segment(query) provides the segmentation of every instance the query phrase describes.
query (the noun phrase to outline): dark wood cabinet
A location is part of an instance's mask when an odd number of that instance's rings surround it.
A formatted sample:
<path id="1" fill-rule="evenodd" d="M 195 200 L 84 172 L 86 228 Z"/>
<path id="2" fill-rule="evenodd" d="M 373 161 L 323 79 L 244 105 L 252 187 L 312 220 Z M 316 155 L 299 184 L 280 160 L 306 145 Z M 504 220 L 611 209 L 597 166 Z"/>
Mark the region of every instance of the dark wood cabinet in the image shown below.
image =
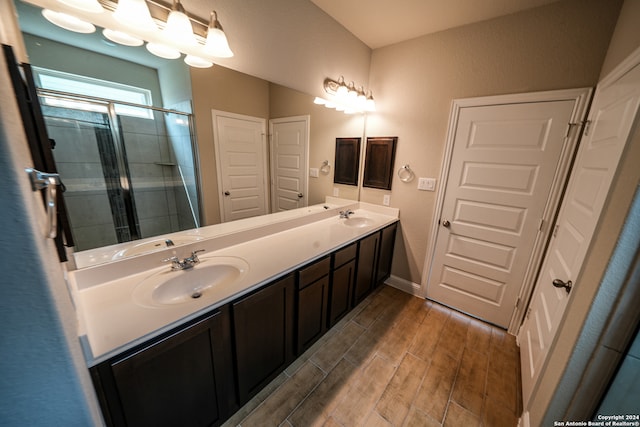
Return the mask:
<path id="1" fill-rule="evenodd" d="M 370 293 L 373 288 L 373 283 L 376 276 L 376 272 L 380 234 L 378 232 L 361 239 L 358 244 L 358 255 L 355 287 L 353 301 L 353 306 L 358 304 Z"/>
<path id="2" fill-rule="evenodd" d="M 331 327 L 347 314 L 351 308 L 355 278 L 356 267 L 357 243 L 355 243 L 337 251 L 333 255 L 333 265 L 331 277 L 330 294 L 330 302 L 328 318 L 328 326 Z"/>
<path id="3" fill-rule="evenodd" d="M 219 426 L 234 409 L 234 384 L 231 367 L 231 352 L 228 307 L 225 306 L 204 318 L 141 347 L 91 368 L 91 372 L 107 425 L 115 426 L 174 426 L 179 425 L 202 426 Z"/>
<path id="4" fill-rule="evenodd" d="M 329 290 L 330 257 L 326 257 L 321 260 L 316 262 L 298 271 L 297 341 L 297 355 L 301 354 L 326 332 L 327 328 L 327 322 Z"/>
<path id="5" fill-rule="evenodd" d="M 240 404 L 244 404 L 261 389 L 280 373 L 294 358 L 293 344 L 294 322 L 294 304 L 295 276 L 291 274 L 232 303 L 236 364 L 237 386 Z"/>
<path id="6" fill-rule="evenodd" d="M 90 369 L 107 426 L 218 426 L 285 369 L 295 357 L 305 351 L 372 291 L 375 287 L 389 276 L 397 226 L 395 223 L 311 263 L 184 325 L 110 359 Z"/>
<path id="7" fill-rule="evenodd" d="M 397 223 L 391 224 L 393 225 L 388 226 L 381 231 L 380 245 L 376 279 L 374 285 L 376 287 L 384 283 L 385 280 L 390 277 L 392 260 L 397 228 Z"/>

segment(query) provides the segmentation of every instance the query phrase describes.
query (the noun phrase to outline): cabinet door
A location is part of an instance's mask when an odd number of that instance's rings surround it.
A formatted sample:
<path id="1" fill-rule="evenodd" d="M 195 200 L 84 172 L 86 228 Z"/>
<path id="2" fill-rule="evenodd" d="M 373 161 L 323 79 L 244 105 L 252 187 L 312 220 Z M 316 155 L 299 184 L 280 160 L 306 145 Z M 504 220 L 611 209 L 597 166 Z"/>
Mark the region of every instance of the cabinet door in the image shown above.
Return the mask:
<path id="1" fill-rule="evenodd" d="M 376 233 L 362 239 L 359 243 L 358 258 L 357 264 L 356 283 L 353 302 L 354 306 L 361 302 L 369 293 L 372 289 L 374 280 L 376 276 L 376 267 L 378 251 L 379 239 L 380 233 Z"/>
<path id="2" fill-rule="evenodd" d="M 233 384 L 225 383 L 230 367 L 222 365 L 229 361 L 224 353 L 230 348 L 228 344 L 221 341 L 226 335 L 224 329 L 228 321 L 220 311 L 190 326 L 122 358 L 106 362 L 91 371 L 100 386 L 98 393 L 101 398 L 108 425 L 125 426 L 174 426 L 178 425 L 205 426 L 219 425 L 229 414 L 224 399 L 219 398 L 233 392 Z"/>
<path id="3" fill-rule="evenodd" d="M 299 356 L 327 331 L 328 296 L 329 284 L 328 268 L 327 275 L 298 291 L 298 315 L 297 352 Z"/>
<path id="4" fill-rule="evenodd" d="M 295 275 L 289 275 L 262 289 L 233 303 L 234 332 L 236 348 L 236 366 L 238 391 L 241 404 L 245 403 L 264 386 L 281 372 L 293 359 L 293 330 Z"/>
<path id="5" fill-rule="evenodd" d="M 397 223 L 383 229 L 381 232 L 380 248 L 376 280 L 373 286 L 377 286 L 383 283 L 391 274 L 391 268 L 397 225 Z"/>
<path id="6" fill-rule="evenodd" d="M 355 277 L 355 268 L 356 264 L 355 259 L 339 267 L 332 272 L 332 276 L 330 298 L 329 321 L 329 327 L 331 327 L 341 319 L 351 308 L 351 302 Z"/>

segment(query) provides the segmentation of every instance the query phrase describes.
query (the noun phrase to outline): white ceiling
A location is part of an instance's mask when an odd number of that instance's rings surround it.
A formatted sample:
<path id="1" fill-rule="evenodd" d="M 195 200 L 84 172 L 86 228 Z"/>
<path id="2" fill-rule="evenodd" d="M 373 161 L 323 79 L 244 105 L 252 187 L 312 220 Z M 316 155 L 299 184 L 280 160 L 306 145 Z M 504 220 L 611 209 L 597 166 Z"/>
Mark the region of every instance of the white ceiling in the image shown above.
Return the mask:
<path id="1" fill-rule="evenodd" d="M 482 21 L 559 1 L 560 0 L 310 0 L 372 49 L 378 48 L 432 33 L 476 22 Z"/>

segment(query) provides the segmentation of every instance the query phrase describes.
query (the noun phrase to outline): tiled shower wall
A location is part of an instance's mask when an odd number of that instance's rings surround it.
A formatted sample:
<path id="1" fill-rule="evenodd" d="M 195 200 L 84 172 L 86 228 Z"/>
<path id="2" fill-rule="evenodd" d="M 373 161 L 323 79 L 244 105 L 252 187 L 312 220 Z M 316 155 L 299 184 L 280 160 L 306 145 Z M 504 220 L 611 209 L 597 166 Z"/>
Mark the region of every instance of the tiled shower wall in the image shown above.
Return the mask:
<path id="1" fill-rule="evenodd" d="M 128 161 L 135 204 L 141 237 L 144 238 L 191 228 L 195 226 L 188 204 L 184 186 L 180 176 L 179 163 L 174 148 L 183 145 L 183 138 L 190 142 L 189 127 L 186 125 L 186 134 L 171 136 L 179 140 L 170 143 L 164 113 L 154 111 L 154 120 L 120 116 L 120 122 Z"/>

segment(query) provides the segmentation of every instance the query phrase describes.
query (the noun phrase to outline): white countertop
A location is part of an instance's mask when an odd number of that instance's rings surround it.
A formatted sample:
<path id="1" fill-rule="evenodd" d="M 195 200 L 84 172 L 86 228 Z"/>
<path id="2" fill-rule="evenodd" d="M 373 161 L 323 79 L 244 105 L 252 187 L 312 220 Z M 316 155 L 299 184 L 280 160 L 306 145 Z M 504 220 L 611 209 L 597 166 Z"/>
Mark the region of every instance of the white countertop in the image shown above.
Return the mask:
<path id="1" fill-rule="evenodd" d="M 241 242 L 228 240 L 225 245 L 212 240 L 203 240 L 177 249 L 173 248 L 99 266 L 70 272 L 69 281 L 74 290 L 80 325 L 80 335 L 88 365 L 92 366 L 115 355 L 243 295 L 313 260 L 321 257 L 364 236 L 395 222 L 398 218 L 398 210 L 360 203 L 352 218 L 365 216 L 371 219 L 371 224 L 364 227 L 348 227 L 338 217 L 337 213 L 330 210 L 315 221 L 301 225 L 294 222 L 291 229 L 282 229 L 286 224 L 280 223 L 273 233 L 247 239 Z M 215 286 L 207 291 L 207 299 L 194 299 L 182 304 L 154 307 L 144 306 L 135 302 L 132 297 L 134 289 L 147 277 L 170 269 L 169 265 L 160 261 L 177 252 L 180 257 L 194 249 L 205 249 L 200 259 L 207 260 L 217 257 L 236 257 L 246 261 L 249 266 L 248 271 L 237 281 L 231 285 Z"/>

